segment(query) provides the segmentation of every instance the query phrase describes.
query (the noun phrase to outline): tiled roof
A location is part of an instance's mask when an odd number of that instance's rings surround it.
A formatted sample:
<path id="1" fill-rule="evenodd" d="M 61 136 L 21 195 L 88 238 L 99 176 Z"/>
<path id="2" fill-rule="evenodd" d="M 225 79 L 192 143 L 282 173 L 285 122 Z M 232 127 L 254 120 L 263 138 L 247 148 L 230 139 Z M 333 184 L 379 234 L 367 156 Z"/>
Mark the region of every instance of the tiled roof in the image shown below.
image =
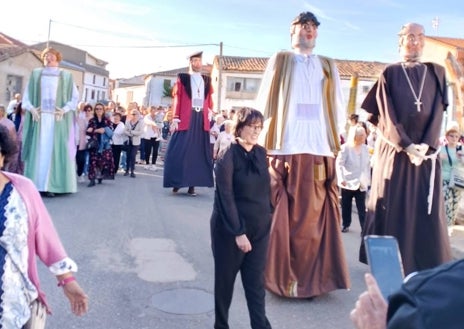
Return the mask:
<path id="1" fill-rule="evenodd" d="M 435 41 L 439 43 L 442 43 L 448 46 L 455 48 L 463 48 L 460 50 L 464 49 L 464 39 L 454 38 L 446 37 L 442 37 L 426 36 L 427 39 Z"/>
<path id="2" fill-rule="evenodd" d="M 360 78 L 376 79 L 387 65 L 386 63 L 349 60 L 335 60 L 338 69 L 341 77 L 351 77 L 356 72 Z M 254 72 L 263 72 L 265 69 L 269 58 L 265 57 L 250 57 L 228 56 L 222 56 L 221 62 L 223 71 Z M 219 56 L 216 56 L 215 63 L 216 65 Z"/>
<path id="3" fill-rule="evenodd" d="M 123 86 L 127 87 L 132 86 L 144 85 L 144 75 L 139 75 L 131 78 L 123 79 L 118 79 L 119 85 L 120 86 L 122 87 Z"/>
<path id="4" fill-rule="evenodd" d="M 181 68 L 164 71 L 151 73 L 145 76 L 145 78 L 149 77 L 150 76 L 158 76 L 175 77 L 180 73 L 188 73 L 189 67 L 185 67 Z M 210 64 L 205 64 L 207 65 L 203 65 L 201 73 L 210 76 L 212 69 L 212 65 Z"/>
<path id="5" fill-rule="evenodd" d="M 8 36 L 3 33 L 0 32 L 0 45 L 10 46 L 27 47 L 27 45 L 22 42 L 18 40 Z"/>
<path id="6" fill-rule="evenodd" d="M 381 73 L 388 64 L 379 62 L 364 61 L 348 60 L 341 60 L 337 59 L 335 60 L 340 76 L 345 78 L 350 77 L 355 73 L 357 73 L 359 78 L 370 79 L 377 79 Z"/>
<path id="7" fill-rule="evenodd" d="M 265 57 L 251 57 L 229 56 L 222 56 L 221 61 L 221 66 L 223 71 L 259 72 L 263 72 L 265 69 L 269 58 Z M 218 55 L 215 59 L 215 63 L 217 61 Z"/>
<path id="8" fill-rule="evenodd" d="M 11 46 L 3 45 L 5 44 L 0 44 L 0 62 L 5 60 L 9 58 L 18 56 L 28 51 L 28 47 Z"/>

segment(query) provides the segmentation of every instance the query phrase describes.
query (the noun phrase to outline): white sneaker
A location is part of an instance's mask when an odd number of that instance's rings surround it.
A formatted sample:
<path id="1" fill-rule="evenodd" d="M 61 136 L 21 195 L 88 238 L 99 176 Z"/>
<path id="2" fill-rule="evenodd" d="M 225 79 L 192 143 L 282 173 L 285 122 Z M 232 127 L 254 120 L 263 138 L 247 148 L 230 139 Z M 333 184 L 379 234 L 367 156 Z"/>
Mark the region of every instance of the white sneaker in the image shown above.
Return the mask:
<path id="1" fill-rule="evenodd" d="M 85 179 L 83 175 L 79 176 L 78 175 L 77 182 L 80 183 L 84 183 L 85 181 Z"/>
<path id="2" fill-rule="evenodd" d="M 150 170 L 150 166 L 149 165 L 145 165 L 144 168 L 146 170 Z"/>
<path id="3" fill-rule="evenodd" d="M 155 171 L 157 171 L 159 169 L 155 166 L 157 165 L 151 165 L 150 168 L 150 170 Z"/>

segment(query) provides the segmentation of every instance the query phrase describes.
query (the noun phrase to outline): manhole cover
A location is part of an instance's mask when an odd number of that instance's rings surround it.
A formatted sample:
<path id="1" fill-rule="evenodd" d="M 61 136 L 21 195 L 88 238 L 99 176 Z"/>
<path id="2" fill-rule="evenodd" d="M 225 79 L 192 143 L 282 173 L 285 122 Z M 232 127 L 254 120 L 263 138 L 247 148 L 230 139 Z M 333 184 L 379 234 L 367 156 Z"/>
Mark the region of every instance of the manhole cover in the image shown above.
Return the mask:
<path id="1" fill-rule="evenodd" d="M 167 290 L 157 294 L 152 297 L 152 302 L 155 308 L 168 313 L 179 314 L 199 314 L 208 312 L 214 310 L 214 298 L 212 294 L 198 289 L 186 288 Z"/>

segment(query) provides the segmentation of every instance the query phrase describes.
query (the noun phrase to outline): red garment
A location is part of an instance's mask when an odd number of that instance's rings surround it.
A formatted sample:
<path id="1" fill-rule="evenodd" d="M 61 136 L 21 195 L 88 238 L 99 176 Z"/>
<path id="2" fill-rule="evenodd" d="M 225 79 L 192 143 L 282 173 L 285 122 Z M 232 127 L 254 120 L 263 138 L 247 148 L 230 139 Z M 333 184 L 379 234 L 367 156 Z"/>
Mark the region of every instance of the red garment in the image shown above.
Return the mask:
<path id="1" fill-rule="evenodd" d="M 192 109 L 192 102 L 191 91 L 190 74 L 181 73 L 179 74 L 175 85 L 173 89 L 173 118 L 180 120 L 177 131 L 188 130 L 190 125 L 190 120 Z M 205 89 L 204 92 L 203 115 L 203 125 L 204 131 L 210 131 L 210 122 L 208 117 L 209 109 L 213 108 L 212 96 L 213 90 L 210 77 L 202 75 L 204 82 Z"/>

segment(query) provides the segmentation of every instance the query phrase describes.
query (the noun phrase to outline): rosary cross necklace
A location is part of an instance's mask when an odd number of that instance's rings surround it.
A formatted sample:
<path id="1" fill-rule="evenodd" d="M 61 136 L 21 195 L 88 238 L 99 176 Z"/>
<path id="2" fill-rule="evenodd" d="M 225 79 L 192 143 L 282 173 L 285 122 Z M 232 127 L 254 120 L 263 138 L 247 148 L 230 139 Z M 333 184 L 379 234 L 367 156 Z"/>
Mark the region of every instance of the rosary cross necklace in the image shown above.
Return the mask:
<path id="1" fill-rule="evenodd" d="M 199 83 L 197 81 L 196 76 L 192 76 L 192 80 L 194 81 L 195 85 L 197 88 L 197 94 L 199 98 L 200 96 L 200 89 L 201 83 L 203 79 L 200 75 L 200 79 L 201 79 Z"/>
<path id="2" fill-rule="evenodd" d="M 425 82 L 425 79 L 427 71 L 427 67 L 425 64 L 424 67 L 425 67 L 419 91 L 419 95 L 416 95 L 416 93 L 414 89 L 411 81 L 409 77 L 405 68 L 405 64 L 403 62 L 401 65 L 412 93 L 415 99 L 414 103 L 417 107 L 417 111 L 420 112 L 422 103 L 421 100 L 423 90 Z"/>

